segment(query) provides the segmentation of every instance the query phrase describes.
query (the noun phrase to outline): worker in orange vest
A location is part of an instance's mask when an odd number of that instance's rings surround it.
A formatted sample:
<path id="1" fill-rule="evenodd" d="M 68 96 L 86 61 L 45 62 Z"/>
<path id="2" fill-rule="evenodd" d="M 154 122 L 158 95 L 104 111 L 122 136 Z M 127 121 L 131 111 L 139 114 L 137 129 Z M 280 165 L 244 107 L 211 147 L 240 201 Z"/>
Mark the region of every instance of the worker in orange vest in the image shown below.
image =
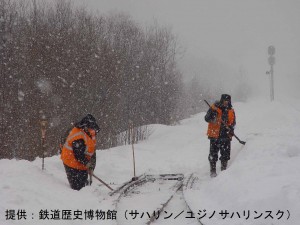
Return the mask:
<path id="1" fill-rule="evenodd" d="M 91 114 L 87 114 L 82 120 L 74 125 L 74 128 L 70 132 L 63 146 L 62 147 L 61 158 L 63 162 L 69 183 L 72 189 L 79 190 L 88 184 L 88 173 L 94 171 L 96 164 L 96 135 L 100 130 L 95 118 Z"/>
<path id="2" fill-rule="evenodd" d="M 217 101 L 210 107 L 205 116 L 205 121 L 208 122 L 208 126 L 207 135 L 210 140 L 210 152 L 208 158 L 210 165 L 210 173 L 211 177 L 217 176 L 216 169 L 216 164 L 218 160 L 218 153 L 220 150 L 221 170 L 226 170 L 228 162 L 230 159 L 231 143 L 232 137 L 234 134 L 234 128 L 236 123 L 236 119 L 234 110 L 231 103 L 231 96 L 227 94 L 222 94 L 220 101 Z"/>

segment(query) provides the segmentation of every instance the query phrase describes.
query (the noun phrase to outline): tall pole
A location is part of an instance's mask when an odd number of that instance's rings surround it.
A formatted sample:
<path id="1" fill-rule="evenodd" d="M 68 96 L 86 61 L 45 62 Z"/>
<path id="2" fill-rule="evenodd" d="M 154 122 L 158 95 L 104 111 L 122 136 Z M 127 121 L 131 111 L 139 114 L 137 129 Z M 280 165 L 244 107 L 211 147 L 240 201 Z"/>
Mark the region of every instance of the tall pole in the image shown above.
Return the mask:
<path id="1" fill-rule="evenodd" d="M 41 141 L 42 149 L 42 170 L 44 170 L 44 165 L 45 151 L 44 152 L 45 139 L 43 136 Z"/>
<path id="2" fill-rule="evenodd" d="M 271 65 L 270 73 L 271 79 L 271 101 L 274 101 L 274 74 L 273 65 Z"/>
<path id="3" fill-rule="evenodd" d="M 270 74 L 270 100 L 273 101 L 274 101 L 274 71 L 273 66 L 275 63 L 275 56 L 274 58 L 275 51 L 275 47 L 271 45 L 271 46 L 268 47 L 268 52 L 269 56 L 268 61 L 271 67 L 269 72 L 268 70 L 267 73 L 269 76 Z"/>
<path id="4" fill-rule="evenodd" d="M 135 159 L 134 144 L 135 135 L 134 134 L 134 129 L 133 122 L 131 121 L 128 123 L 130 124 L 129 127 L 130 127 L 129 129 L 131 133 L 131 140 L 132 138 L 131 142 L 132 146 L 133 162 L 133 165 L 134 175 L 132 179 L 134 181 L 138 179 L 136 176 L 136 170 Z"/>
<path id="5" fill-rule="evenodd" d="M 41 128 L 41 146 L 42 150 L 41 148 L 42 152 L 42 169 L 43 171 L 45 167 L 44 166 L 45 150 L 45 140 L 46 132 L 47 120 L 46 120 L 44 115 L 43 115 L 40 122 Z"/>
<path id="6" fill-rule="evenodd" d="M 134 173 L 134 177 L 136 177 L 136 173 L 135 160 L 134 144 L 134 130 L 133 123 L 131 123 L 131 130 L 132 138 L 131 136 L 132 141 L 131 139 L 132 144 L 132 148 L 133 158 L 133 165 Z"/>

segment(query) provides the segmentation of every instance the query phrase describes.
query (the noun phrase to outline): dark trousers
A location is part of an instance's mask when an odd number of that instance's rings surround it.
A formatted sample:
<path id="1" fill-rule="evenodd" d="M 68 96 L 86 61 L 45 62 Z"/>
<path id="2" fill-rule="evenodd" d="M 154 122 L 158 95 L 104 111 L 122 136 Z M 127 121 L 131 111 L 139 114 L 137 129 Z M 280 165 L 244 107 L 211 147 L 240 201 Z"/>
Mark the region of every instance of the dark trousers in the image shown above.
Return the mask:
<path id="1" fill-rule="evenodd" d="M 82 188 L 87 185 L 88 181 L 88 174 L 87 170 L 79 170 L 71 168 L 64 164 L 65 169 L 67 176 L 67 178 L 72 189 L 76 190 L 80 190 Z"/>
<path id="2" fill-rule="evenodd" d="M 211 139 L 210 142 L 210 152 L 208 158 L 209 161 L 212 162 L 217 162 L 218 160 L 218 154 L 220 150 L 220 160 L 222 161 L 226 161 L 230 160 L 231 141 L 230 139 Z"/>

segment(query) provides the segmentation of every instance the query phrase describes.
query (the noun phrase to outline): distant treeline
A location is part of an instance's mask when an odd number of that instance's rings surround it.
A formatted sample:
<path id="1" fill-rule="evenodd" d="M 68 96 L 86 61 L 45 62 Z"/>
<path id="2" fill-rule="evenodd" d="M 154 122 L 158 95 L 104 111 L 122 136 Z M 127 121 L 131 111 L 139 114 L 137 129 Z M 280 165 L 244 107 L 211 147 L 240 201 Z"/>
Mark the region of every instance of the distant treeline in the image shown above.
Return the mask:
<path id="1" fill-rule="evenodd" d="M 132 20 L 128 15 L 120 13 L 112 13 L 108 15 L 101 15 L 89 12 L 84 8 L 74 6 L 70 0 L 45 1 L 39 0 L 0 0 L 0 83 L 1 87 L 0 122 L 0 158 L 16 158 L 32 160 L 36 157 L 42 155 L 40 122 L 43 117 L 48 121 L 45 141 L 47 154 L 51 156 L 58 153 L 60 139 L 70 127 L 88 113 L 95 115 L 101 129 L 98 139 L 98 148 L 104 149 L 123 144 L 127 144 L 146 138 L 150 131 L 147 124 L 172 124 L 190 115 L 207 110 L 207 106 L 200 101 L 204 98 L 212 102 L 221 90 L 217 84 L 214 90 L 196 76 L 186 86 L 182 80 L 182 75 L 178 68 L 177 63 L 183 52 L 170 28 L 155 24 L 144 27 Z M 209 79 L 212 73 L 204 68 L 202 73 Z M 245 90 L 245 85 L 241 85 L 242 91 Z"/>
<path id="2" fill-rule="evenodd" d="M 120 13 L 103 16 L 90 13 L 85 9 L 73 6 L 70 1 L 59 0 L 52 4 L 41 3 L 37 1 L 18 1 L 0 0 L 0 29 L 1 115 L 1 153 L 0 158 L 20 158 L 32 160 L 37 156 L 41 156 L 41 133 L 40 120 L 44 115 L 48 122 L 46 136 L 47 151 L 49 155 L 57 154 L 60 135 L 71 126 L 71 122 L 79 121 L 86 113 L 92 113 L 97 119 L 101 130 L 98 140 L 98 148 L 108 148 L 121 143 L 118 134 L 127 132 L 131 120 L 136 131 L 135 140 L 143 138 L 143 134 L 148 132 L 144 125 L 156 123 L 170 124 L 177 120 L 176 109 L 182 86 L 180 73 L 177 68 L 176 61 L 178 47 L 174 36 L 169 28 L 161 27 L 155 24 L 144 29 L 128 16 Z M 132 135 L 128 132 L 129 136 L 122 142 L 130 142 Z"/>

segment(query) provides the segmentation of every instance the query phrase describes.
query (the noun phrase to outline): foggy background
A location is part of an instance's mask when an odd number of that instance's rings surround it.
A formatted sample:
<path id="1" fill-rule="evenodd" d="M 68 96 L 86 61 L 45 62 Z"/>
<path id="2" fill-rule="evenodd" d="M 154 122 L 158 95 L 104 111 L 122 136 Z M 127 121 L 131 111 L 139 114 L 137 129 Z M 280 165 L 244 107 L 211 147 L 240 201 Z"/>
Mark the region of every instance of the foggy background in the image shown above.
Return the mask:
<path id="1" fill-rule="evenodd" d="M 189 80 L 196 75 L 204 79 L 210 84 L 220 81 L 223 85 L 224 91 L 230 93 L 234 86 L 239 84 L 236 80 L 243 78 L 251 87 L 252 96 L 269 99 L 269 76 L 265 75 L 269 69 L 267 47 L 273 44 L 276 48 L 274 69 L 275 83 L 275 100 L 284 96 L 300 99 L 300 93 L 298 86 L 300 82 L 299 64 L 300 60 L 300 28 L 299 24 L 300 18 L 300 1 L 294 0 L 253 0 L 249 1 L 231 0 L 219 0 L 212 1 L 206 0 L 90 0 L 83 1 L 76 0 L 75 2 L 99 13 L 108 13 L 119 11 L 130 14 L 136 21 L 142 24 L 150 24 L 155 21 L 162 25 L 171 27 L 184 51 L 184 56 L 179 62 L 185 80 Z"/>
<path id="2" fill-rule="evenodd" d="M 270 93 L 269 77 L 268 48 L 271 44 L 276 48 L 274 69 L 275 83 L 275 101 L 284 101 L 300 111 L 300 106 L 294 103 L 300 99 L 299 85 L 300 81 L 300 27 L 300 1 L 292 0 L 253 0 L 249 1 L 233 0 L 180 0 L 26 0 L 0 0 L 0 98 L 1 102 L 0 113 L 0 142 L 4 143 L 0 153 L 0 158 L 25 158 L 31 160 L 42 154 L 45 148 L 49 156 L 59 153 L 59 144 L 69 127 L 88 113 L 92 113 L 97 119 L 101 128 L 100 147 L 102 149 L 128 143 L 135 138 L 141 141 L 150 133 L 146 125 L 153 124 L 175 125 L 183 119 L 207 110 L 207 105 L 202 101 L 205 99 L 212 103 L 223 93 L 231 94 L 233 102 L 253 100 L 261 100 L 266 103 L 270 102 Z M 48 123 L 46 145 L 41 142 L 41 121 L 46 119 Z M 135 130 L 131 130 L 134 123 Z"/>

